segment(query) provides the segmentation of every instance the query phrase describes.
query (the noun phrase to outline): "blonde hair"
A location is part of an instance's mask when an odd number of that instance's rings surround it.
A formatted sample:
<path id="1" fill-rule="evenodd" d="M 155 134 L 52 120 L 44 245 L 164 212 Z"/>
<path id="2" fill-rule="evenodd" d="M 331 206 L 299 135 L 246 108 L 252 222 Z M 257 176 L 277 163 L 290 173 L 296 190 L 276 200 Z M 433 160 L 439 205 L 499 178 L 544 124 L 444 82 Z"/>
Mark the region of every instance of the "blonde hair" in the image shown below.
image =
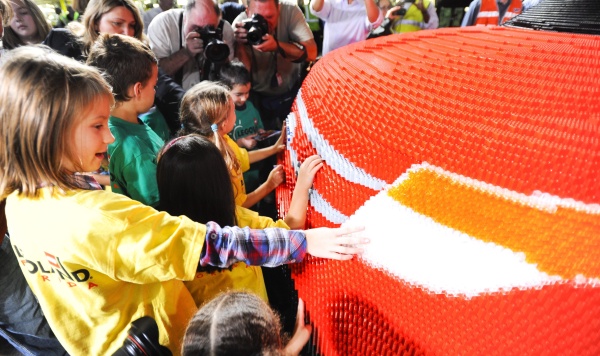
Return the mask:
<path id="1" fill-rule="evenodd" d="M 89 0 L 73 0 L 72 2 L 72 6 L 74 10 L 81 14 L 83 14 L 88 6 Z"/>
<path id="2" fill-rule="evenodd" d="M 43 13 L 33 0 L 11 0 L 14 1 L 20 1 L 27 8 L 31 15 L 36 26 L 36 36 L 35 40 L 38 44 L 44 41 L 51 29 L 50 25 L 47 21 Z M 7 49 L 13 49 L 27 44 L 13 31 L 10 26 L 4 29 L 3 46 Z"/>
<path id="3" fill-rule="evenodd" d="M 65 169 L 65 160 L 74 164 L 79 169 L 77 154 L 71 147 L 75 126 L 94 102 L 104 96 L 112 102 L 111 88 L 97 70 L 71 59 L 58 54 L 43 45 L 21 47 L 11 51 L 6 60 L 0 68 L 0 77 L 3 83 L 0 87 L 0 131 L 2 135 L 0 142 L 0 199 L 15 191 L 29 197 L 34 197 L 41 185 L 51 186 L 64 190 L 76 188 L 73 178 Z"/>
<path id="4" fill-rule="evenodd" d="M 2 15 L 3 25 L 5 27 L 9 26 L 13 13 L 11 5 L 8 2 L 8 0 L 0 0 L 0 14 Z"/>
<path id="5" fill-rule="evenodd" d="M 93 44 L 99 36 L 99 33 L 97 27 L 103 15 L 117 7 L 122 6 L 130 10 L 135 20 L 134 37 L 146 43 L 146 38 L 143 32 L 143 21 L 138 9 L 132 0 L 91 0 L 87 5 L 82 21 L 83 27 L 83 33 L 77 35 L 82 35 L 82 40 L 84 48 L 84 53 L 87 54 Z"/>
<path id="6" fill-rule="evenodd" d="M 233 151 L 222 136 L 217 132 L 213 132 L 211 126 L 213 123 L 219 125 L 226 120 L 231 109 L 230 101 L 232 100 L 228 89 L 224 86 L 218 83 L 209 81 L 203 81 L 189 89 L 183 97 L 180 110 L 180 120 L 182 127 L 178 135 L 198 134 L 208 138 L 214 143 L 221 152 L 229 170 L 233 174 L 239 173 L 240 168 L 240 164 Z"/>

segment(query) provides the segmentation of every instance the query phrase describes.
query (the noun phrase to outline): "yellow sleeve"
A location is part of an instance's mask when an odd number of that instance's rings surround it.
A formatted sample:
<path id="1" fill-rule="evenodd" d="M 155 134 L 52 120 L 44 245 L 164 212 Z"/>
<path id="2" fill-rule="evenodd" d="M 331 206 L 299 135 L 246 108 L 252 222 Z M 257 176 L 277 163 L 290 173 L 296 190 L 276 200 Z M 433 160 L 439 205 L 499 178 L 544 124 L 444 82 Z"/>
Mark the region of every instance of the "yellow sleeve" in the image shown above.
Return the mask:
<path id="1" fill-rule="evenodd" d="M 280 219 L 276 221 L 268 217 L 261 216 L 256 212 L 242 207 L 237 205 L 236 210 L 236 215 L 238 222 L 238 227 L 249 227 L 253 229 L 259 229 L 270 228 L 274 227 L 281 228 L 290 229 L 288 225 L 284 221 Z"/>

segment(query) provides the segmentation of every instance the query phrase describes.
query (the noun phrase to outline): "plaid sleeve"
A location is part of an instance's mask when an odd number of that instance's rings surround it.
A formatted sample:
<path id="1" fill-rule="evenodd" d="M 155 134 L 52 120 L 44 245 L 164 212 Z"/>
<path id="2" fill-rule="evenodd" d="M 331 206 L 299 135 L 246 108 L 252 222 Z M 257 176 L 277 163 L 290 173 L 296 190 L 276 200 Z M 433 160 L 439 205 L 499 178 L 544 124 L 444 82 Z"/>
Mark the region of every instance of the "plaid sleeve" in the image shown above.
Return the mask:
<path id="1" fill-rule="evenodd" d="M 262 230 L 252 230 L 248 228 L 230 227 L 221 227 L 212 221 L 206 224 L 207 228 L 205 244 L 200 257 L 200 265 L 204 266 L 209 265 L 220 267 L 227 267 L 238 261 L 251 265 L 272 267 L 288 263 L 300 262 L 306 253 L 307 244 L 305 235 L 302 231 L 289 230 L 278 228 L 269 228 Z"/>

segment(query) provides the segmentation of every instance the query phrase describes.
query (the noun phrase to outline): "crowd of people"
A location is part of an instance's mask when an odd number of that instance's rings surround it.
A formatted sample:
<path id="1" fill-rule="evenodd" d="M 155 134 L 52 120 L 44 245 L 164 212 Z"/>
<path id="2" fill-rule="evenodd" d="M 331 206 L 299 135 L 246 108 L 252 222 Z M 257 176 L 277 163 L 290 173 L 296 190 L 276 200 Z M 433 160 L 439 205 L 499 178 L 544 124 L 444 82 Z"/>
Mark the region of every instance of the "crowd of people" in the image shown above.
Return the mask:
<path id="1" fill-rule="evenodd" d="M 387 0 L 311 0 L 307 11 L 325 23 L 321 54 L 303 10 L 295 3 L 276 0 L 250 0 L 243 4 L 219 4 L 211 0 L 188 0 L 182 8 L 173 8 L 172 0 L 160 0 L 158 6 L 143 14 L 132 0 L 93 0 L 76 3 L 80 17 L 60 28 L 51 28 L 34 0 L 0 0 L 0 131 L 0 208 L 0 269 L 0 334 L 22 353 L 50 355 L 110 355 L 121 348 L 133 321 L 150 316 L 158 326 L 159 342 L 175 354 L 298 354 L 310 336 L 310 327 L 304 324 L 303 303 L 299 300 L 296 319 L 282 321 L 270 307 L 276 302 L 260 266 L 271 267 L 300 262 L 307 255 L 348 261 L 369 241 L 361 233 L 361 227 L 304 229 L 310 187 L 323 162 L 319 156 L 308 157 L 300 167 L 289 210 L 282 220 L 272 210 L 274 189 L 286 179 L 275 158 L 286 149 L 285 118 L 301 85 L 308 63 L 340 47 L 363 40 L 384 25 L 390 34 L 435 29 L 439 23 L 434 0 L 401 1 L 395 4 Z M 534 0 L 473 0 L 463 24 L 499 25 L 538 2 Z M 288 340 L 281 337 L 282 329 L 292 335 Z"/>

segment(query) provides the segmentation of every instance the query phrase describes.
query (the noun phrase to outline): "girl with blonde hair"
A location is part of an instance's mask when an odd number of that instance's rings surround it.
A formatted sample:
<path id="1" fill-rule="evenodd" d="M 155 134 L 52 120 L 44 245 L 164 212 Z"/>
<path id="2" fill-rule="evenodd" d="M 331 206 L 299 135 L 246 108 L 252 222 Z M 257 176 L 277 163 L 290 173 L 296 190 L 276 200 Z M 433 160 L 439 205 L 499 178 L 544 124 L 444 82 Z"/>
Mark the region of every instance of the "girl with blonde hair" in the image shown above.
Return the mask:
<path id="1" fill-rule="evenodd" d="M 251 193 L 246 192 L 242 173 L 248 171 L 251 164 L 276 154 L 285 150 L 285 134 L 281 135 L 275 144 L 269 147 L 251 151 L 242 148 L 228 135 L 233 129 L 236 122 L 235 105 L 231 97 L 229 89 L 220 83 L 208 81 L 203 81 L 189 89 L 183 97 L 180 111 L 181 129 L 178 134 L 183 135 L 195 133 L 207 137 L 214 143 L 221 152 L 231 173 L 231 179 L 234 190 L 236 204 L 246 208 L 252 207 L 283 182 L 283 167 L 279 165 L 274 167 L 266 181 Z"/>

